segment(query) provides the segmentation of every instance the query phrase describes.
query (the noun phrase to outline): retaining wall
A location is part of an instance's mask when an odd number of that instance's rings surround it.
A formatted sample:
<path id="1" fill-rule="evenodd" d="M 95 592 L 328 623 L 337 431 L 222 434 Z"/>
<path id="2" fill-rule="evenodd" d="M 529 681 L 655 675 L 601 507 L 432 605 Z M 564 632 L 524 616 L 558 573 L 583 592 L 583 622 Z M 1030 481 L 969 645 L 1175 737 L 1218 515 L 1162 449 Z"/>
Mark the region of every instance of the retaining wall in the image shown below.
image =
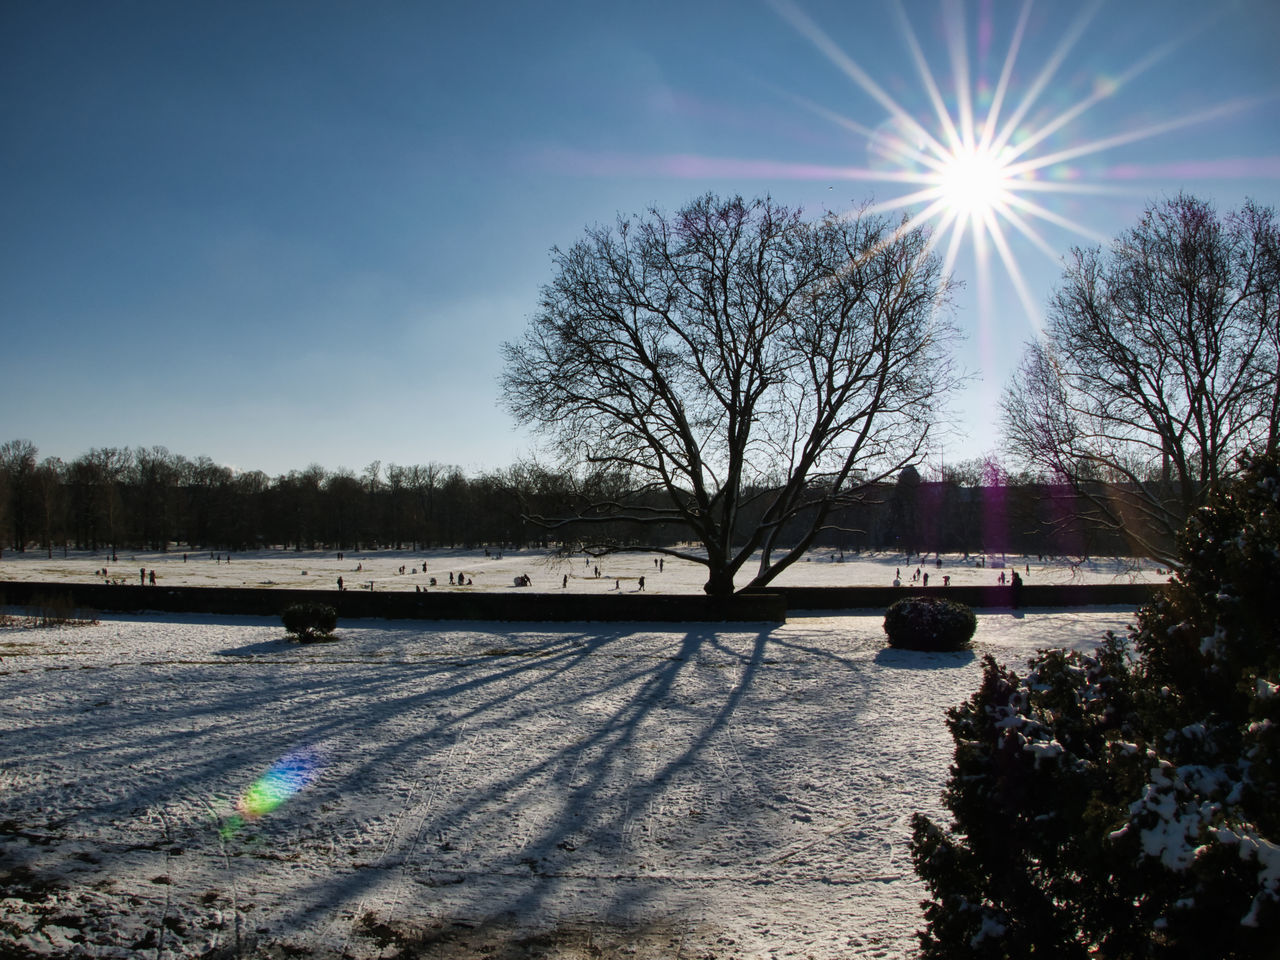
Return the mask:
<path id="1" fill-rule="evenodd" d="M 786 602 L 774 592 L 718 598 L 696 595 L 637 594 L 595 595 L 563 595 L 528 592 L 439 592 L 303 590 L 278 588 L 177 587 L 22 581 L 0 582 L 0 603 L 27 606 L 40 596 L 67 598 L 71 606 L 106 612 L 134 612 L 145 611 L 235 614 L 277 616 L 287 607 L 298 602 L 319 602 L 335 607 L 340 618 L 531 621 L 783 622 L 786 618 Z"/>
<path id="2" fill-rule="evenodd" d="M 153 611 L 278 616 L 287 606 L 300 602 L 321 602 L 336 607 L 340 618 L 531 621 L 781 622 L 798 612 L 862 609 L 882 610 L 904 596 L 946 597 L 976 608 L 1008 608 L 1014 605 L 1011 586 L 898 587 L 774 587 L 740 593 L 728 598 L 670 594 L 564 595 L 528 592 L 438 592 L 302 590 L 278 588 L 176 587 L 25 581 L 0 582 L 0 604 L 26 606 L 42 596 L 65 598 L 71 606 L 107 612 Z M 1050 608 L 1125 604 L 1135 609 L 1150 602 L 1163 586 L 1148 584 L 1025 585 L 1021 588 L 1020 606 Z"/>
<path id="3" fill-rule="evenodd" d="M 779 595 L 784 598 L 787 611 L 793 613 L 802 610 L 884 609 L 896 600 L 909 596 L 943 597 L 977 608 L 1007 608 L 1013 606 L 1013 587 L 1007 586 L 891 587 L 803 587 L 771 585 L 761 591 Z M 1130 583 L 1048 585 L 1023 583 L 1019 600 L 1019 607 L 1046 607 L 1050 608 L 1111 605 L 1132 605 L 1135 609 L 1152 601 L 1163 585 Z"/>

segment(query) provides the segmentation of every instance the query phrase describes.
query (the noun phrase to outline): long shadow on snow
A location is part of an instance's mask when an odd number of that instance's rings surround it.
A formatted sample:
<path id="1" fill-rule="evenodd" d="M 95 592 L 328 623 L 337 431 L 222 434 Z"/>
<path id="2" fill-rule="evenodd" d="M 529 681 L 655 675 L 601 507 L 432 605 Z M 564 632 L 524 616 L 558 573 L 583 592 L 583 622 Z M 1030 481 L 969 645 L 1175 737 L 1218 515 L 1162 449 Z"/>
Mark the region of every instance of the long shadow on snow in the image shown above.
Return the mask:
<path id="1" fill-rule="evenodd" d="M 966 667 L 976 659 L 977 655 L 972 649 L 957 651 L 918 651 L 889 648 L 884 648 L 875 655 L 874 662 L 880 666 L 892 669 L 921 670 L 953 669 Z"/>
<path id="2" fill-rule="evenodd" d="M 640 730 L 670 700 L 680 675 L 688 670 L 713 630 L 686 632 L 677 653 L 652 668 L 625 670 L 613 681 L 560 702 L 561 707 L 591 700 L 610 690 L 618 691 L 639 684 L 614 711 L 598 721 L 585 735 L 529 764 L 517 767 L 489 781 L 469 811 L 426 809 L 401 860 L 396 864 L 389 844 L 382 859 L 406 878 L 431 873 L 432 862 L 412 863 L 422 838 L 452 830 L 459 815 L 470 833 L 500 832 L 514 815 L 509 798 L 522 796 L 522 787 L 532 781 L 581 774 L 580 782 L 570 782 L 553 801 L 551 809 L 520 843 L 516 852 L 526 854 L 515 867 L 510 856 L 495 856 L 496 863 L 472 865 L 464 871 L 475 874 L 516 872 L 518 894 L 505 902 L 488 901 L 472 906 L 485 919 L 503 915 L 525 918 L 536 916 L 539 907 L 580 876 L 551 862 L 559 851 L 573 850 L 582 826 L 579 812 L 604 807 L 622 783 L 651 803 L 677 775 L 698 766 L 709 743 L 731 719 L 762 661 L 768 632 L 757 634 L 742 679 L 704 725 L 685 740 L 685 746 L 646 776 L 636 777 L 636 764 L 629 754 Z M 321 904 L 366 897 L 388 878 L 371 869 L 349 877 L 328 877 L 294 897 L 300 905 L 294 916 L 299 920 L 308 911 L 302 904 Z M 622 811 L 591 823 L 590 835 L 597 839 L 623 835 L 629 806 Z M 599 656 L 615 639 L 595 644 L 592 652 Z M 441 873 L 457 870 L 457 857 L 452 864 L 439 864 Z M 471 721 L 480 719 L 484 711 L 478 708 L 466 713 Z M 625 858 L 625 844 L 619 841 L 617 854 Z M 517 669 L 536 670 L 532 664 Z M 384 921 L 401 919 L 389 914 Z"/>
<path id="3" fill-rule="evenodd" d="M 289 675 L 254 681 L 253 662 L 188 666 L 183 680 L 203 685 L 206 701 L 197 707 L 155 689 L 154 678 L 141 674 L 126 693 L 138 701 L 94 730 L 103 745 L 81 749 L 64 742 L 54 752 L 70 766 L 108 750 L 111 768 L 165 765 L 154 777 L 116 794 L 108 810 L 83 811 L 88 818 L 168 808 L 189 848 L 220 843 L 204 811 L 209 797 L 228 811 L 231 799 L 282 754 L 303 744 L 324 744 L 331 760 L 311 790 L 292 799 L 281 818 L 266 817 L 252 825 L 257 841 L 322 845 L 341 834 L 355 843 L 378 831 L 365 853 L 382 845 L 370 869 L 349 873 L 334 869 L 291 894 L 297 908 L 279 917 L 282 934 L 309 914 L 343 900 L 375 900 L 382 883 L 457 871 L 459 858 L 429 838 L 502 835 L 529 797 L 529 786 L 549 782 L 554 791 L 542 823 L 531 824 L 516 853 L 529 853 L 514 897 L 472 906 L 478 912 L 529 917 L 575 879 L 564 854 L 581 831 L 580 812 L 606 808 L 623 783 L 643 803 L 663 797 L 675 781 L 697 781 L 729 752 L 719 743 L 747 694 L 756 688 L 771 630 L 754 633 L 746 656 L 725 637 L 748 633 L 709 626 L 687 630 L 669 657 L 626 650 L 628 638 L 658 632 L 629 628 L 554 633 L 513 625 L 491 633 L 503 656 L 434 653 L 408 658 L 338 660 L 341 644 L 326 648 L 325 655 L 288 665 Z M 510 727 L 550 709 L 583 734 L 523 763 L 518 756 L 471 792 L 445 799 L 436 788 L 452 771 L 435 760 L 492 739 L 510 744 Z M 417 771 L 414 789 L 433 778 L 417 799 L 409 795 L 395 817 L 360 819 L 360 798 L 377 799 L 377 785 L 408 767 Z M 649 723 L 681 726 L 679 743 L 646 774 L 631 753 Z M 591 843 L 618 837 L 612 857 L 624 873 L 628 867 L 625 833 L 630 806 L 590 823 Z M 225 841 L 228 867 L 242 879 L 256 848 L 234 836 Z M 492 862 L 464 863 L 463 875 L 512 871 L 509 851 L 491 857 Z M 698 699 L 709 678 L 729 687 L 713 704 Z M 488 635 L 468 624 L 456 631 L 482 645 Z M 154 727 L 172 711 L 178 728 L 157 736 Z M 73 733 L 74 720 L 62 730 L 43 730 L 56 743 Z M 345 804 L 350 812 L 337 823 L 325 807 Z M 604 657 L 615 658 L 618 670 L 588 669 Z M 637 876 L 629 894 L 642 895 L 646 883 Z M 395 920 L 398 901 L 392 901 L 386 921 Z M 600 711 L 610 695 L 620 702 Z"/>

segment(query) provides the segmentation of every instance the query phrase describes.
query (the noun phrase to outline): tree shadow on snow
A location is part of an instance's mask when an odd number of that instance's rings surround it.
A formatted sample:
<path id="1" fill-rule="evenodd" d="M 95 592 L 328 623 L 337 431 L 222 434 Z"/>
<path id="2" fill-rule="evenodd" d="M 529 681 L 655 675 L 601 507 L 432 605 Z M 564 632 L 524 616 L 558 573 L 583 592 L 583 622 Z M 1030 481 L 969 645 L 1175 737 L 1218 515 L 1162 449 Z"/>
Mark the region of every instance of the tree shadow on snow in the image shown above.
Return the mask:
<path id="1" fill-rule="evenodd" d="M 973 662 L 977 655 L 972 649 L 951 652 L 915 651 L 889 647 L 885 647 L 875 655 L 874 662 L 879 666 L 891 669 L 922 670 L 952 669 L 965 667 Z"/>
<path id="2" fill-rule="evenodd" d="M 233 658 L 283 654 L 297 647 L 283 636 L 216 651 L 219 660 L 167 665 L 163 671 L 118 669 L 84 696 L 93 717 L 35 704 L 26 749 L 91 774 L 65 800 L 69 835 L 97 833 L 100 821 L 130 820 L 139 838 L 209 855 L 181 861 L 223 864 L 226 882 L 291 857 L 315 864 L 286 882 L 279 912 L 260 918 L 282 937 L 320 921 L 362 935 L 334 906 L 358 904 L 380 924 L 401 922 L 448 892 L 439 914 L 483 919 L 572 915 L 581 895 L 595 912 L 634 919 L 671 884 L 646 871 L 716 873 L 725 867 L 703 851 L 733 835 L 770 836 L 780 849 L 793 839 L 789 812 L 767 800 L 794 792 L 801 779 L 825 780 L 806 739 L 832 741 L 856 723 L 869 675 L 855 660 L 831 659 L 817 676 L 848 675 L 844 701 L 828 700 L 811 667 L 773 659 L 793 651 L 772 625 L 671 625 L 397 624 L 378 628 L 378 642 L 362 650 L 359 643 L 333 645 L 318 659 L 237 664 Z M 310 749 L 318 760 L 305 788 L 260 819 L 235 818 L 237 796 L 280 760 Z M 975 654 L 881 650 L 874 662 L 893 669 L 949 669 L 971 663 Z M 650 830 L 667 832 L 675 850 L 695 863 L 673 860 Z M 383 890 L 422 889 L 423 904 L 408 904 Z M 782 721 L 806 703 L 803 736 Z M 34 782 L 29 796 L 13 796 L 15 803 L 40 803 Z M 766 764 L 750 761 L 771 751 L 778 759 Z"/>
<path id="3" fill-rule="evenodd" d="M 305 649 L 308 645 L 302 644 L 286 635 L 282 635 L 273 639 L 215 651 L 215 655 L 226 657 L 247 657 L 265 654 L 277 654 L 296 649 Z"/>

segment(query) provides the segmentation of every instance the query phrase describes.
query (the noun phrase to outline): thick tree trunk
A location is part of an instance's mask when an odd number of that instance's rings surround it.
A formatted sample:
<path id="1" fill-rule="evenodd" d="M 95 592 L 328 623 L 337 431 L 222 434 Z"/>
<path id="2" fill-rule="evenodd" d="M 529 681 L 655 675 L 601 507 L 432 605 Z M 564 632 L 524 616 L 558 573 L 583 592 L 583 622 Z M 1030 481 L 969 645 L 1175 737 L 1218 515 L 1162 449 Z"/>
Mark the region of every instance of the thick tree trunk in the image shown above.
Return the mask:
<path id="1" fill-rule="evenodd" d="M 734 591 L 734 583 L 732 574 L 725 570 L 712 570 L 709 579 L 704 585 L 704 592 L 711 596 L 731 596 Z"/>

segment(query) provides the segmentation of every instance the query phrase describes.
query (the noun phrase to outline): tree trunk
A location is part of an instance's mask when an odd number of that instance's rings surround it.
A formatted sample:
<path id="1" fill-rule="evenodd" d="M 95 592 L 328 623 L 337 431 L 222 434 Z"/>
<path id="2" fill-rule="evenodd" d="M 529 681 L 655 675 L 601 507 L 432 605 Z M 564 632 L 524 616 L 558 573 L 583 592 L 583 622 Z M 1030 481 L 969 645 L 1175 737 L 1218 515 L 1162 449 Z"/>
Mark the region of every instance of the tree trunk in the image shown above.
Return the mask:
<path id="1" fill-rule="evenodd" d="M 725 570 L 712 570 L 709 578 L 704 587 L 704 592 L 710 596 L 726 597 L 734 594 L 734 583 L 732 574 Z"/>

